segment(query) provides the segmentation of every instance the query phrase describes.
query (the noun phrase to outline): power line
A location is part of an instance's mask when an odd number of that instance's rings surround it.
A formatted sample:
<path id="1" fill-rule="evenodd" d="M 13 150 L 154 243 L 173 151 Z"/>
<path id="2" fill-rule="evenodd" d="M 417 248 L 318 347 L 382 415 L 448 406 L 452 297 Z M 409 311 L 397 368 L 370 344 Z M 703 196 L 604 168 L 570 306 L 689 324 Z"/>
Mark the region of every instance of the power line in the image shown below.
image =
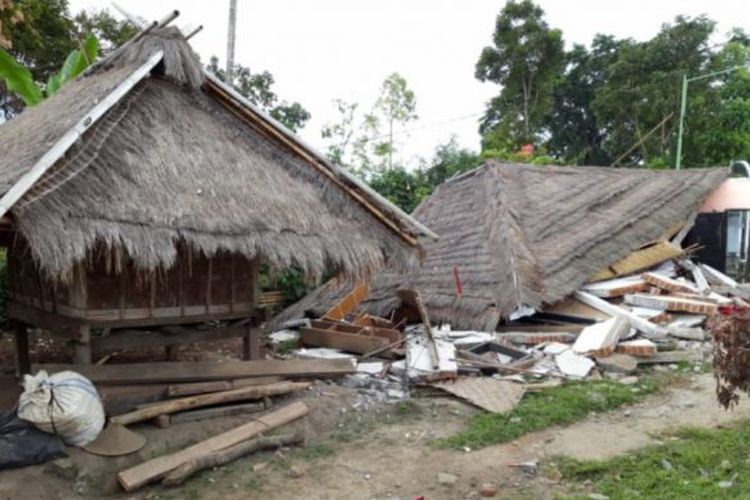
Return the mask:
<path id="1" fill-rule="evenodd" d="M 485 113 L 483 112 L 470 113 L 472 114 L 463 115 L 427 124 L 421 126 L 398 130 L 393 132 L 393 136 L 401 135 L 416 131 L 432 128 L 451 123 L 483 115 Z M 382 134 L 377 136 L 365 137 L 362 139 L 366 140 L 376 140 L 390 137 L 390 134 Z"/>

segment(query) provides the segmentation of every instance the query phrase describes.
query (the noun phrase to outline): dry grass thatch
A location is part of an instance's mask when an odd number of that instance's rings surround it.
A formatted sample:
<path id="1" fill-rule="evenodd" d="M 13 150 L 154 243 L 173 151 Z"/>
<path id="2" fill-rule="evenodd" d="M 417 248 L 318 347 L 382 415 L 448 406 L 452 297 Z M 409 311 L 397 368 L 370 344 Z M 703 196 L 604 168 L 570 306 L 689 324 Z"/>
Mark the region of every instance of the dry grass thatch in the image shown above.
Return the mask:
<path id="1" fill-rule="evenodd" d="M 700 202 L 728 176 L 728 169 L 706 169 L 675 172 L 589 167 L 546 167 L 490 163 L 443 184 L 412 215 L 441 235 L 441 240 L 424 245 L 427 256 L 420 270 L 407 274 L 387 270 L 374 281 L 370 298 L 363 304 L 363 309 L 375 314 L 386 314 L 399 304 L 394 292 L 399 288 L 414 288 L 421 291 L 433 320 L 448 322 L 458 328 L 494 329 L 499 320 L 524 305 L 538 308 L 566 297 L 601 269 L 617 261 L 641 246 L 659 237 L 666 229 L 687 218 Z M 342 293 L 334 284 L 328 284 L 285 312 L 283 317 L 295 316 L 306 310 L 321 312 Z M 458 271 L 464 293 L 458 297 L 453 268 Z"/>
<path id="2" fill-rule="evenodd" d="M 18 231 L 25 237 L 35 258 L 50 275 L 63 279 L 68 278 L 75 263 L 91 257 L 93 247 L 114 250 L 124 249 L 141 269 L 169 268 L 174 262 L 178 242 L 186 242 L 209 256 L 224 249 L 252 256 L 259 254 L 276 266 L 299 265 L 313 278 L 328 269 L 352 276 L 367 275 L 387 263 L 405 268 L 415 263 L 415 248 L 377 219 L 367 209 L 293 151 L 251 127 L 205 91 L 201 66 L 193 51 L 175 29 L 167 28 L 151 33 L 96 68 L 93 74 L 77 79 L 52 98 L 0 127 L 0 187 L 4 193 L 73 123 L 154 52 L 161 49 L 165 55 L 155 74 L 143 81 L 113 108 L 11 209 Z"/>

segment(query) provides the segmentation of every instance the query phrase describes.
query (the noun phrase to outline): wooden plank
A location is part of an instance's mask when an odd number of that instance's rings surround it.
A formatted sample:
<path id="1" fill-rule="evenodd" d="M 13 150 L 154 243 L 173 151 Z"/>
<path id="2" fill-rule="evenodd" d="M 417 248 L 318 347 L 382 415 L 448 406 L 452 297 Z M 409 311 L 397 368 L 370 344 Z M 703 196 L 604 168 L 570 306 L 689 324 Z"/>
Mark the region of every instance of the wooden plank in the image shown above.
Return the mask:
<path id="1" fill-rule="evenodd" d="M 126 425 L 154 418 L 160 415 L 168 414 L 203 406 L 207 406 L 231 402 L 263 398 L 298 391 L 308 388 L 310 384 L 306 382 L 280 382 L 273 384 L 243 387 L 236 389 L 176 399 L 148 406 L 129 413 L 111 417 L 110 421 L 117 424 Z"/>
<path id="2" fill-rule="evenodd" d="M 78 339 L 82 321 L 70 318 L 34 307 L 14 301 L 9 301 L 7 305 L 8 317 L 11 319 L 16 319 L 42 329 L 52 331 L 59 335 L 74 339 Z"/>
<path id="3" fill-rule="evenodd" d="M 262 437 L 242 442 L 220 451 L 199 456 L 183 464 L 171 472 L 162 482 L 162 486 L 175 486 L 181 484 L 188 478 L 198 471 L 218 467 L 238 458 L 256 451 L 290 446 L 304 442 L 304 434 L 301 430 L 294 434 L 277 435 L 266 437 Z"/>
<path id="4" fill-rule="evenodd" d="M 663 296 L 643 294 L 625 295 L 625 302 L 629 304 L 646 307 L 657 308 L 673 311 L 680 311 L 698 314 L 713 315 L 717 313 L 718 308 L 717 304 L 706 301 L 700 301 L 686 298 L 670 296 Z"/>
<path id="5" fill-rule="evenodd" d="M 652 245 L 635 251 L 607 268 L 600 271 L 592 277 L 590 281 L 595 282 L 635 273 L 644 270 L 671 259 L 679 257 L 683 254 L 682 248 L 668 241 L 660 241 Z"/>
<path id="6" fill-rule="evenodd" d="M 302 402 L 296 402 L 245 424 L 195 444 L 177 452 L 152 459 L 118 473 L 118 481 L 126 492 L 131 492 L 151 482 L 159 479 L 177 467 L 199 456 L 225 449 L 236 444 L 289 423 L 306 415 L 310 409 Z"/>
<path id="7" fill-rule="evenodd" d="M 647 282 L 639 276 L 631 277 L 617 278 L 585 285 L 580 289 L 597 297 L 608 298 L 620 297 L 628 293 L 635 293 L 646 290 L 649 286 Z"/>
<path id="8" fill-rule="evenodd" d="M 391 342 L 395 342 L 401 339 L 403 335 L 400 331 L 390 328 L 385 328 L 373 326 L 364 326 L 343 322 L 320 320 L 311 320 L 311 327 L 321 330 L 330 330 L 362 335 L 372 335 L 384 338 Z"/>
<path id="9" fill-rule="evenodd" d="M 308 360 L 270 360 L 214 362 L 210 361 L 196 362 L 165 362 L 98 365 L 85 366 L 66 364 L 36 364 L 31 367 L 35 371 L 43 369 L 50 373 L 68 370 L 76 371 L 95 383 L 118 384 L 145 384 L 194 382 L 240 378 L 278 376 L 293 378 L 315 378 L 348 374 L 355 371 L 352 359 L 316 359 Z"/>
<path id="10" fill-rule="evenodd" d="M 264 402 L 255 402 L 253 403 L 247 403 L 231 405 L 226 405 L 218 407 L 201 409 L 177 413 L 170 416 L 170 423 L 175 424 L 195 421 L 199 421 L 214 418 L 221 418 L 259 412 L 266 409 Z"/>
<path id="11" fill-rule="evenodd" d="M 367 282 L 359 282 L 349 294 L 348 294 L 326 312 L 323 317 L 326 319 L 335 320 L 342 320 L 358 306 L 361 301 L 365 299 L 369 293 L 369 286 Z"/>
<path id="12" fill-rule="evenodd" d="M 178 397 L 189 396 L 214 392 L 225 391 L 233 389 L 233 384 L 229 381 L 213 381 L 209 382 L 202 382 L 186 384 L 174 384 L 167 387 L 166 392 L 167 397 Z"/>
<path id="13" fill-rule="evenodd" d="M 575 291 L 575 298 L 593 307 L 613 316 L 624 316 L 629 320 L 630 324 L 645 336 L 652 339 L 662 339 L 667 337 L 667 330 L 664 328 L 636 315 L 630 311 L 587 293 L 580 291 Z"/>
<path id="14" fill-rule="evenodd" d="M 642 275 L 643 279 L 648 283 L 661 289 L 672 292 L 698 293 L 697 288 L 688 283 L 679 281 L 675 279 L 660 275 L 655 273 L 647 272 Z"/>
<path id="15" fill-rule="evenodd" d="M 166 387 L 165 394 L 169 397 L 179 397 L 233 389 L 254 385 L 259 385 L 270 384 L 282 381 L 282 377 L 256 377 L 254 378 L 241 378 L 230 380 L 176 384 L 171 384 Z M 219 386 L 223 388 L 217 389 L 213 389 Z"/>
<path id="16" fill-rule="evenodd" d="M 365 335 L 313 328 L 304 327 L 300 329 L 300 340 L 303 345 L 319 347 L 326 347 L 360 354 L 364 354 L 384 347 L 390 344 L 389 340 L 380 337 L 369 335 Z"/>

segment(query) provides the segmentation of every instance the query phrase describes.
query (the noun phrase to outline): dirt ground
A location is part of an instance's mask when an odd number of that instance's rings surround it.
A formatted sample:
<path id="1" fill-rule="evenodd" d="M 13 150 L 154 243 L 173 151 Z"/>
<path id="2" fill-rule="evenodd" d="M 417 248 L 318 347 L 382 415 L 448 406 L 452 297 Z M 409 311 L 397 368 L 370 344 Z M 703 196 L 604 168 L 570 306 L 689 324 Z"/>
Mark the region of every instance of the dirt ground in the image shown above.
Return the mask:
<path id="1" fill-rule="evenodd" d="M 415 399 L 413 404 L 391 405 L 355 410 L 357 397 L 352 390 L 321 382 L 301 397 L 313 410 L 305 419 L 295 425 L 303 427 L 310 441 L 306 449 L 260 454 L 202 474 L 175 491 L 152 486 L 132 495 L 121 494 L 115 481 L 115 472 L 144 460 L 181 447 L 241 423 L 243 418 L 219 419 L 207 426 L 200 422 L 159 429 L 147 424 L 134 427 L 148 438 L 148 446 L 133 456 L 105 459 L 71 449 L 72 466 L 63 468 L 50 464 L 0 472 L 0 499 L 130 498 L 134 499 L 181 498 L 230 499 L 265 498 L 292 499 L 413 498 L 422 495 L 429 499 L 475 498 L 482 484 L 490 482 L 498 486 L 499 498 L 550 498 L 566 490 L 549 466 L 559 454 L 582 459 L 611 457 L 658 441 L 660 433 L 684 426 L 714 427 L 750 417 L 750 403 L 743 401 L 734 411 L 726 412 L 716 405 L 712 375 L 700 374 L 637 405 L 590 417 L 566 428 L 552 428 L 525 436 L 513 442 L 481 449 L 464 451 L 435 448 L 431 441 L 455 433 L 477 410 L 458 401 L 446 398 Z M 528 475 L 516 464 L 537 460 L 541 471 L 536 475 Z M 455 476 L 454 485 L 440 484 L 437 476 L 443 472 Z"/>

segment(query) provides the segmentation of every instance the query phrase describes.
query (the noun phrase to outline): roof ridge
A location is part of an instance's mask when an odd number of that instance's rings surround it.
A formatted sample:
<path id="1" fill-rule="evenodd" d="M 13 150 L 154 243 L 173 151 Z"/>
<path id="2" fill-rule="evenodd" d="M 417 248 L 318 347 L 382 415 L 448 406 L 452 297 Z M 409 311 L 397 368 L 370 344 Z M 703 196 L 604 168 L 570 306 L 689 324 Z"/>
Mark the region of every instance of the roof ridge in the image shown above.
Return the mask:
<path id="1" fill-rule="evenodd" d="M 488 211 L 488 216 L 485 221 L 487 234 L 486 243 L 490 257 L 494 264 L 492 269 L 499 272 L 506 263 L 501 261 L 500 257 L 502 253 L 497 251 L 500 245 L 504 246 L 510 259 L 510 264 L 517 309 L 526 307 L 537 301 L 528 296 L 531 288 L 523 281 L 523 273 L 519 273 L 519 269 L 526 269 L 532 272 L 535 280 L 542 286 L 543 282 L 537 261 L 528 245 L 528 240 L 519 221 L 519 216 L 508 193 L 517 191 L 511 187 L 513 180 L 504 174 L 501 164 L 492 162 L 487 164 L 486 172 L 489 182 L 484 182 L 485 194 L 490 206 L 494 205 L 494 210 Z M 503 226 L 508 228 L 507 232 L 502 230 Z"/>

